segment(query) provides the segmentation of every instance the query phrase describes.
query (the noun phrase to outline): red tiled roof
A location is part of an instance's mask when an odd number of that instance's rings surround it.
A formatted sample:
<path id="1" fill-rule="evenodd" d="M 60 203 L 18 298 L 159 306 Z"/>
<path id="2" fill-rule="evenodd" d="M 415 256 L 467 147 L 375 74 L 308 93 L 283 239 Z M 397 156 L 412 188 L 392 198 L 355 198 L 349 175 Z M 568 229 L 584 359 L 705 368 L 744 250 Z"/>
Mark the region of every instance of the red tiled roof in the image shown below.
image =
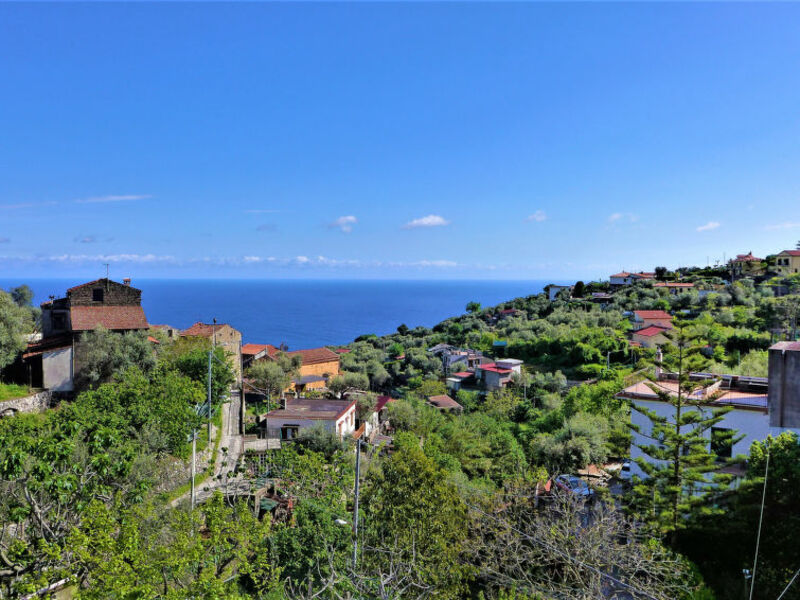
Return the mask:
<path id="1" fill-rule="evenodd" d="M 736 256 L 735 261 L 738 262 L 756 262 L 754 261 L 760 262 L 764 259 L 756 257 L 750 252 L 747 254 L 740 254 Z"/>
<path id="2" fill-rule="evenodd" d="M 474 373 L 470 371 L 462 371 L 464 372 L 459 372 L 451 374 L 452 377 L 457 377 L 466 378 L 470 377 L 474 375 Z"/>
<path id="3" fill-rule="evenodd" d="M 330 362 L 339 361 L 339 355 L 326 347 L 319 348 L 293 351 L 287 353 L 288 357 L 300 355 L 302 359 L 302 365 L 316 364 Z"/>
<path id="4" fill-rule="evenodd" d="M 92 330 L 101 327 L 111 330 L 124 330 L 145 329 L 149 328 L 145 314 L 141 306 L 73 306 L 70 310 L 71 327 L 73 331 L 83 331 Z"/>
<path id="5" fill-rule="evenodd" d="M 45 351 L 49 351 L 71 347 L 72 343 L 72 334 L 62 334 L 57 336 L 53 336 L 28 345 L 23 356 L 23 360 L 40 354 Z"/>
<path id="6" fill-rule="evenodd" d="M 148 336 L 148 341 L 152 343 L 159 344 L 160 344 L 159 340 L 152 336 Z"/>
<path id="7" fill-rule="evenodd" d="M 181 332 L 181 336 L 194 337 L 211 337 L 216 332 L 227 325 L 226 323 L 218 324 L 206 324 L 201 322 L 197 322 Z"/>
<path id="8" fill-rule="evenodd" d="M 651 337 L 670 330 L 670 328 L 658 326 L 659 325 L 652 325 L 633 332 L 634 335 L 639 335 L 647 337 Z"/>
<path id="9" fill-rule="evenodd" d="M 496 363 L 489 363 L 487 364 L 483 364 L 478 366 L 479 369 L 483 370 L 497 373 L 502 374 L 506 374 L 514 372 L 510 369 L 504 369 L 496 366 Z"/>
<path id="10" fill-rule="evenodd" d="M 777 343 L 770 347 L 770 350 L 791 351 L 800 351 L 800 342 L 785 341 L 777 342 Z"/>
<path id="11" fill-rule="evenodd" d="M 648 319 L 673 319 L 672 315 L 662 310 L 644 310 L 642 311 L 634 311 L 634 315 L 638 318 L 643 320 Z"/>
<path id="12" fill-rule="evenodd" d="M 460 404 L 448 396 L 446 395 L 437 395 L 435 396 L 429 396 L 427 400 L 431 404 L 437 408 L 442 409 L 461 409 L 462 407 Z"/>
<path id="13" fill-rule="evenodd" d="M 800 250 L 785 250 L 778 254 L 783 255 L 796 256 L 800 256 Z"/>
<path id="14" fill-rule="evenodd" d="M 242 355 L 256 355 L 266 350 L 270 353 L 278 349 L 268 344 L 257 344 L 250 343 L 242 345 Z"/>
<path id="15" fill-rule="evenodd" d="M 389 396 L 378 396 L 376 404 L 375 411 L 378 412 L 384 408 L 388 403 L 395 400 Z"/>
<path id="16" fill-rule="evenodd" d="M 351 351 L 351 349 L 347 348 L 338 348 L 334 351 L 338 354 L 343 354 L 350 353 Z"/>

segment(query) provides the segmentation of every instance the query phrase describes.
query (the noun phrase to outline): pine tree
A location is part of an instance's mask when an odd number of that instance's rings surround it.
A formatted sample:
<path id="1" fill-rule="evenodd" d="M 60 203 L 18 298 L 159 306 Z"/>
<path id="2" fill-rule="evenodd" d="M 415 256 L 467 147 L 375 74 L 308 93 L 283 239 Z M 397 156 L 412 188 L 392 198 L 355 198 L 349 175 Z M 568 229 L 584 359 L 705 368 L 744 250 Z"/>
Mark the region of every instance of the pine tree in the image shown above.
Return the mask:
<path id="1" fill-rule="evenodd" d="M 657 366 L 665 370 L 669 379 L 669 386 L 654 379 L 648 384 L 661 401 L 672 407 L 666 415 L 660 415 L 650 408 L 632 403 L 632 409 L 646 416 L 650 423 L 649 429 L 631 425 L 632 429 L 647 441 L 633 444 L 653 461 L 640 457 L 636 462 L 647 477 L 635 480 L 633 508 L 663 534 L 673 534 L 687 524 L 687 517 L 698 512 L 709 513 L 714 511 L 710 501 L 732 477 L 718 472 L 724 465 L 710 447 L 711 443 L 719 445 L 732 445 L 736 440 L 734 431 L 715 431 L 713 442 L 710 438 L 711 431 L 733 407 L 709 407 L 715 396 L 709 387 L 713 382 L 692 377 L 692 373 L 702 372 L 707 363 L 694 340 L 682 323 L 676 323 L 676 328 L 670 336 L 671 343 L 665 358 L 657 362 Z"/>

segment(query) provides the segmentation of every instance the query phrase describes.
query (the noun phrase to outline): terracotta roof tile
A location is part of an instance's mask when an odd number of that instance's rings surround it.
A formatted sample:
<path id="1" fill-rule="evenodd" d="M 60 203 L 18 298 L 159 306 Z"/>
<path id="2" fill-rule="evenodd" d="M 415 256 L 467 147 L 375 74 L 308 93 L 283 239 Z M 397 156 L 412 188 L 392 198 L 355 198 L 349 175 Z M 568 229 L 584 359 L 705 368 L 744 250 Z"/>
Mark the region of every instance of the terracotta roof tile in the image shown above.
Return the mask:
<path id="1" fill-rule="evenodd" d="M 437 408 L 442 409 L 461 409 L 462 407 L 460 404 L 448 396 L 446 395 L 437 395 L 435 396 L 429 396 L 427 399 L 430 404 Z"/>
<path id="2" fill-rule="evenodd" d="M 181 332 L 181 336 L 194 337 L 210 337 L 228 324 L 225 323 L 209 324 L 198 322 Z"/>
<path id="3" fill-rule="evenodd" d="M 141 306 L 73 306 L 70 310 L 71 327 L 73 331 L 85 331 L 103 327 L 110 330 L 124 330 L 145 329 L 149 328 L 144 311 Z"/>
<path id="4" fill-rule="evenodd" d="M 300 350 L 287 352 L 287 356 L 300 356 L 302 359 L 302 364 L 307 365 L 338 361 L 339 361 L 339 355 L 326 347 L 312 349 Z M 271 352 L 270 355 L 275 354 Z"/>
<path id="5" fill-rule="evenodd" d="M 635 311 L 634 314 L 637 318 L 644 320 L 645 319 L 668 319 L 670 320 L 674 317 L 665 311 L 661 310 L 643 310 L 641 311 Z"/>

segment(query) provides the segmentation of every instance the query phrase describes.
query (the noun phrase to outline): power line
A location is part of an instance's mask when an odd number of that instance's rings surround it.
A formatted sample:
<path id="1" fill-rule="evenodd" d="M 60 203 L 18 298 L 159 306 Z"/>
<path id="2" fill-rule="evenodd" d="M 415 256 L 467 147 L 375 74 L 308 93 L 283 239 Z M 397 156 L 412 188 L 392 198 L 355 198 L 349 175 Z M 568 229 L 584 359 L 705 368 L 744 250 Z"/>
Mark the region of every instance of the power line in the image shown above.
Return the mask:
<path id="1" fill-rule="evenodd" d="M 770 457 L 770 445 L 768 442 L 767 447 L 767 454 L 761 504 L 758 530 L 756 543 L 752 577 L 750 587 L 749 600 L 752 600 L 753 596 L 756 579 L 756 573 L 758 558 L 763 519 L 766 492 Z"/>
<path id="2" fill-rule="evenodd" d="M 795 573 L 794 575 L 777 599 L 777 600 L 781 600 L 785 594 L 791 586 L 800 573 L 800 567 Z"/>

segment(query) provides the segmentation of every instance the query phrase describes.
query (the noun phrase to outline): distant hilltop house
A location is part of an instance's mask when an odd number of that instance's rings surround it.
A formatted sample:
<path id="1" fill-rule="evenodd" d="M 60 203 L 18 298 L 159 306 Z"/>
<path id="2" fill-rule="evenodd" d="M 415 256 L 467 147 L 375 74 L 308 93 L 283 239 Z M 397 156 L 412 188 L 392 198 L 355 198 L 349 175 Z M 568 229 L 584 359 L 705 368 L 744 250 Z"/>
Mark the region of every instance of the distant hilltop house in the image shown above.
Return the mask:
<path id="1" fill-rule="evenodd" d="M 698 382 L 708 380 L 713 382 L 692 392 L 691 399 L 700 403 L 700 408 L 686 407 L 688 411 L 708 411 L 720 407 L 733 407 L 719 423 L 709 431 L 708 441 L 711 450 L 722 460 L 741 454 L 747 455 L 753 442 L 788 430 L 800 434 L 800 342 L 778 342 L 769 349 L 769 378 L 728 375 L 719 376 L 706 373 L 691 374 L 691 379 Z M 616 396 L 670 419 L 674 416 L 674 406 L 660 398 L 656 391 L 666 393 L 670 398 L 678 395 L 678 383 L 676 374 L 659 372 L 655 382 L 643 381 L 627 387 Z M 643 454 L 637 445 L 650 443 L 650 420 L 638 411 L 631 411 L 631 423 L 639 429 L 633 435 L 631 454 L 632 459 L 641 458 L 653 462 L 652 458 Z M 730 445 L 729 433 L 736 429 L 742 438 Z M 633 474 L 643 476 L 641 469 L 634 463 Z"/>
<path id="2" fill-rule="evenodd" d="M 451 345 L 442 343 L 428 349 L 428 353 L 440 359 L 448 372 L 455 365 L 461 363 L 465 365 L 468 369 L 473 369 L 483 362 L 490 362 L 490 359 L 484 357 L 482 352 L 476 350 L 459 348 Z"/>
<path id="3" fill-rule="evenodd" d="M 190 327 L 184 330 L 180 333 L 181 337 L 193 337 L 210 339 L 213 345 L 221 347 L 228 353 L 229 363 L 234 372 L 236 379 L 236 384 L 240 386 L 242 379 L 242 334 L 237 330 L 228 324 L 224 323 L 220 324 L 214 323 L 210 324 L 197 322 Z"/>
<path id="4" fill-rule="evenodd" d="M 688 282 L 656 282 L 653 287 L 656 289 L 665 289 L 669 294 L 674 295 L 695 290 L 695 284 Z"/>
<path id="5" fill-rule="evenodd" d="M 486 390 L 491 391 L 502 389 L 508 385 L 512 380 L 513 376 L 521 374 L 521 367 L 524 361 L 517 359 L 510 358 L 506 359 L 500 359 L 492 363 L 480 364 L 475 371 L 475 378 L 478 382 L 482 383 Z"/>
<path id="6" fill-rule="evenodd" d="M 151 331 L 157 331 L 165 334 L 168 339 L 177 339 L 181 334 L 181 329 L 164 324 L 149 324 Z"/>
<path id="7" fill-rule="evenodd" d="M 453 412 L 459 414 L 463 412 L 463 407 L 448 395 L 436 395 L 427 397 L 427 404 L 443 412 Z"/>
<path id="8" fill-rule="evenodd" d="M 246 369 L 257 361 L 264 360 L 276 360 L 277 356 L 282 352 L 290 358 L 297 356 L 301 361 L 298 375 L 293 379 L 288 391 L 293 391 L 299 394 L 307 390 L 322 389 L 326 387 L 329 379 L 340 374 L 340 354 L 324 347 L 291 351 L 283 351 L 279 348 L 269 344 L 250 344 L 243 345 L 242 351 L 244 368 Z"/>
<path id="9" fill-rule="evenodd" d="M 131 331 L 147 331 L 149 327 L 141 302 L 141 290 L 130 286 L 130 279 L 124 279 L 122 283 L 103 278 L 67 289 L 65 297 L 51 300 L 41 304 L 42 339 L 29 345 L 22 357 L 28 366 L 33 387 L 39 387 L 56 392 L 72 392 L 75 388 L 75 378 L 79 375 L 84 351 L 80 342 L 83 333 L 99 328 L 120 333 Z"/>
<path id="10" fill-rule="evenodd" d="M 668 312 L 661 310 L 641 310 L 633 312 L 632 324 L 634 330 L 636 330 L 651 326 L 660 326 L 668 329 L 672 327 L 672 323 L 673 317 Z"/>
<path id="11" fill-rule="evenodd" d="M 670 341 L 664 334 L 670 331 L 672 327 L 666 327 L 658 325 L 650 325 L 633 332 L 631 337 L 632 345 L 647 348 L 654 348 L 665 344 Z"/>
<path id="12" fill-rule="evenodd" d="M 549 301 L 554 301 L 562 291 L 566 291 L 569 293 L 566 295 L 570 295 L 573 288 L 573 285 L 563 285 L 549 284 L 545 289 L 547 293 Z"/>
<path id="13" fill-rule="evenodd" d="M 628 286 L 641 281 L 655 280 L 655 272 L 640 272 L 636 273 L 623 271 L 609 276 L 609 282 L 612 287 Z"/>
<path id="14" fill-rule="evenodd" d="M 739 254 L 734 258 L 729 261 L 729 264 L 733 275 L 738 277 L 750 275 L 759 275 L 764 273 L 764 258 L 755 257 L 751 251 L 746 254 Z"/>
<path id="15" fill-rule="evenodd" d="M 800 273 L 800 250 L 785 250 L 776 255 L 776 260 L 774 270 L 781 275 L 790 275 Z"/>

